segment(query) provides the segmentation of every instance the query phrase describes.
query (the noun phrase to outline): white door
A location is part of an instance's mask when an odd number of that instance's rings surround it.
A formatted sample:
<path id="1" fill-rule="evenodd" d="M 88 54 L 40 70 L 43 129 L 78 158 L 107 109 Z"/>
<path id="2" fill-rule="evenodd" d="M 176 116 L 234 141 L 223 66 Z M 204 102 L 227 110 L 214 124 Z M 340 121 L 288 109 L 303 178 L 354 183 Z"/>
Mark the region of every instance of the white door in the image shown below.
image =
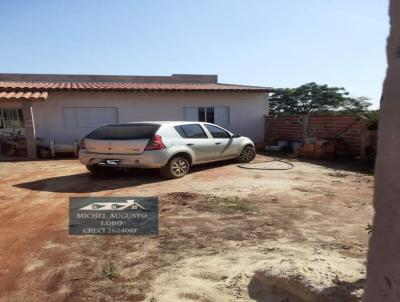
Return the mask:
<path id="1" fill-rule="evenodd" d="M 206 133 L 200 124 L 195 123 L 191 124 L 186 124 L 174 127 L 182 138 L 182 143 L 191 148 L 195 155 L 194 162 L 197 163 L 215 159 L 215 146 L 213 141 Z"/>
<path id="2" fill-rule="evenodd" d="M 217 159 L 228 158 L 236 156 L 240 153 L 240 146 L 230 134 L 222 128 L 214 126 L 215 125 L 205 124 L 205 127 L 211 135 L 213 139 L 215 146 L 215 156 Z"/>

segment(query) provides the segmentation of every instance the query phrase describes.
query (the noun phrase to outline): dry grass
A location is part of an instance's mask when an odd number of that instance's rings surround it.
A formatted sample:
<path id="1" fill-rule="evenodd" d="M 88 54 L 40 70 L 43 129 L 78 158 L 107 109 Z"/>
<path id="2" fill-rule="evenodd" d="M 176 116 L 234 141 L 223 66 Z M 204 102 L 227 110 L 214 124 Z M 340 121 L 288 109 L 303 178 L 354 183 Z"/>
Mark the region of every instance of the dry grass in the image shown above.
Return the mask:
<path id="1" fill-rule="evenodd" d="M 257 210 L 256 207 L 249 202 L 248 199 L 244 199 L 237 197 L 228 197 L 210 196 L 205 198 L 196 205 L 195 209 L 199 211 L 205 211 L 219 213 L 226 213 L 226 214 L 238 212 L 253 212 Z"/>
<path id="2" fill-rule="evenodd" d="M 118 277 L 117 269 L 115 265 L 111 262 L 108 262 L 102 266 L 102 270 L 103 276 L 111 280 L 112 280 Z"/>

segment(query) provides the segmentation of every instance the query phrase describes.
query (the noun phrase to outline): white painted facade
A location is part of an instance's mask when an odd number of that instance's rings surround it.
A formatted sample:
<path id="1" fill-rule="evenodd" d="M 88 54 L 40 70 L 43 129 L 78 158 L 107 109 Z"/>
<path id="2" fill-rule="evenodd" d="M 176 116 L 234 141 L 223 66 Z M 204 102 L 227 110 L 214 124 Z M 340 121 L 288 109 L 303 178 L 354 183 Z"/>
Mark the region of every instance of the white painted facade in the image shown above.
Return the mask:
<path id="1" fill-rule="evenodd" d="M 95 128 L 87 120 L 87 116 L 94 115 L 97 121 L 102 119 L 102 110 L 94 109 L 91 114 L 86 110 L 79 110 L 78 123 L 71 122 L 71 117 L 78 112 L 72 108 L 105 108 L 108 117 L 115 114 L 118 123 L 122 123 L 138 121 L 152 121 L 185 120 L 185 107 L 227 107 L 229 113 L 227 125 L 222 125 L 229 130 L 249 137 L 257 143 L 263 142 L 264 136 L 264 116 L 266 112 L 268 97 L 268 93 L 262 92 L 115 92 L 101 91 L 97 92 L 75 91 L 51 91 L 47 100 L 33 102 L 33 115 L 35 126 L 36 137 L 43 140 L 44 145 L 49 145 L 52 139 L 58 144 L 73 144 L 75 140 L 79 140 Z M 20 108 L 22 103 L 14 101 L 0 104 L 0 108 Z M 2 129 L 6 131 L 11 129 Z"/>

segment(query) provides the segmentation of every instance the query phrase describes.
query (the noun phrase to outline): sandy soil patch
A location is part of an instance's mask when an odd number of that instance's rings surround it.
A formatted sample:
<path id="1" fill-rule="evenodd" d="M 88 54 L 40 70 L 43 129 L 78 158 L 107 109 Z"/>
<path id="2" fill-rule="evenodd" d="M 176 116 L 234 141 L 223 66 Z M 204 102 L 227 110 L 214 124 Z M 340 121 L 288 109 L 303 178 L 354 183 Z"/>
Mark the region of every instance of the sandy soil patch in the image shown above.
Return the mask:
<path id="1" fill-rule="evenodd" d="M 373 177 L 359 171 L 353 166 L 330 163 L 295 162 L 294 169 L 287 171 L 242 170 L 231 163 L 216 164 L 197 168 L 183 179 L 166 181 L 159 178 L 157 172 L 145 171 L 124 172 L 101 177 L 91 176 L 74 160 L 54 160 L 56 161 L 0 163 L 0 230 L 2 234 L 0 240 L 0 301 L 205 301 L 280 301 L 285 298 L 291 301 L 317 301 L 315 294 L 324 301 L 360 301 L 364 284 L 368 235 L 365 228 L 372 218 L 372 205 Z M 67 228 L 68 218 L 68 200 L 69 196 L 160 196 L 160 236 L 69 236 Z M 259 155 L 257 160 L 270 159 Z"/>

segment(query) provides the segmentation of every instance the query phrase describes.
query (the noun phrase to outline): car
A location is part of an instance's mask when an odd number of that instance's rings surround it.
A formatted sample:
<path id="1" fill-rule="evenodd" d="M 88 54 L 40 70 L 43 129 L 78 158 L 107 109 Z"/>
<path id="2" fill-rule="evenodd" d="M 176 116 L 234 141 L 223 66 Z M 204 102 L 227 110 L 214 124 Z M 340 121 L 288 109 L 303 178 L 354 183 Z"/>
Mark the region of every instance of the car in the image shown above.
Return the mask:
<path id="1" fill-rule="evenodd" d="M 235 134 L 217 125 L 203 122 L 174 121 L 162 122 L 135 122 L 102 126 L 96 129 L 83 138 L 80 145 L 79 156 L 80 162 L 85 165 L 90 172 L 96 173 L 103 172 L 111 167 L 130 168 L 156 168 L 160 170 L 162 176 L 166 178 L 179 178 L 184 176 L 188 173 L 191 166 L 206 163 L 231 159 L 244 163 L 252 161 L 256 157 L 255 146 L 252 140 L 239 134 Z"/>

